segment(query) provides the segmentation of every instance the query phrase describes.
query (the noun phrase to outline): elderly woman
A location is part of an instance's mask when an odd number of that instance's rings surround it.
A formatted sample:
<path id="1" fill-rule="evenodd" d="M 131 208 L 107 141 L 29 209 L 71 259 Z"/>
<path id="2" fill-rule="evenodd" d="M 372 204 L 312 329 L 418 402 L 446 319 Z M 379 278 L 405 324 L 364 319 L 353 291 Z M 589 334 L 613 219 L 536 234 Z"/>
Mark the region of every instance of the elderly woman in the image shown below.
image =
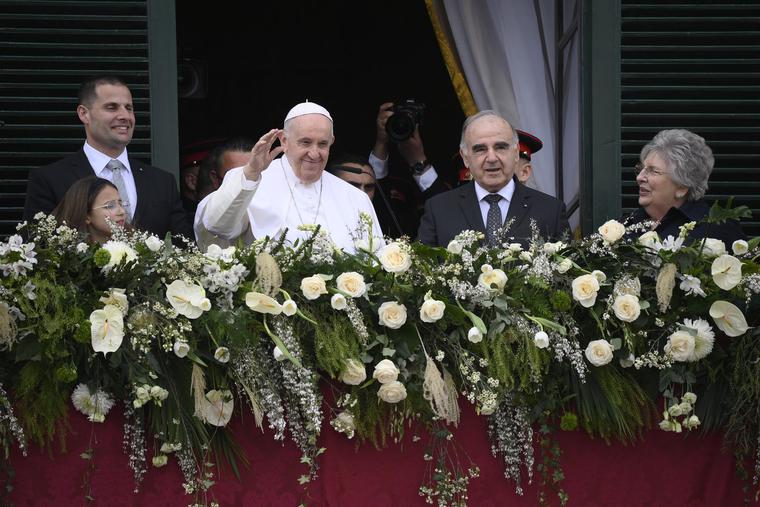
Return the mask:
<path id="1" fill-rule="evenodd" d="M 679 235 L 679 226 L 694 221 L 698 224 L 689 236 L 691 240 L 708 237 L 722 240 L 729 249 L 734 240 L 747 238 L 737 223 L 733 221 L 721 224 L 700 223 L 709 214 L 709 206 L 703 198 L 708 187 L 708 180 L 714 164 L 714 158 L 711 150 L 703 138 L 687 130 L 675 129 L 660 131 L 641 151 L 640 162 L 636 167 L 638 172 L 636 180 L 639 186 L 639 208 L 628 218 L 627 223 L 636 223 L 652 219 L 655 224 L 654 229 L 661 238 Z"/>

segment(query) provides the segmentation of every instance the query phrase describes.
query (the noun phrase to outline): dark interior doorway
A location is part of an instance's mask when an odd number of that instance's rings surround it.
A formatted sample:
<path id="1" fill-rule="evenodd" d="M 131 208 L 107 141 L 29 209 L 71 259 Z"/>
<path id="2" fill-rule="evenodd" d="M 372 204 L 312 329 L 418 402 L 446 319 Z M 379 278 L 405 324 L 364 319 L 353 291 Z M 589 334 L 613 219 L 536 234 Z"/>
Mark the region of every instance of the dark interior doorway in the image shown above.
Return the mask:
<path id="1" fill-rule="evenodd" d="M 179 71 L 201 79 L 198 83 L 184 82 L 179 91 L 189 96 L 180 98 L 179 111 L 180 146 L 207 139 L 243 135 L 256 139 L 268 129 L 281 126 L 285 114 L 291 106 L 308 98 L 325 106 L 334 117 L 336 141 L 332 154 L 348 151 L 368 154 L 374 142 L 376 112 L 382 102 L 414 98 L 426 104 L 422 133 L 427 155 L 444 177 L 453 178 L 455 169 L 450 159 L 458 147 L 463 114 L 440 53 L 424 2 L 420 0 L 409 1 L 331 2 L 305 0 L 288 2 L 176 2 Z M 399 171 L 399 157 L 392 155 L 392 171 Z"/>

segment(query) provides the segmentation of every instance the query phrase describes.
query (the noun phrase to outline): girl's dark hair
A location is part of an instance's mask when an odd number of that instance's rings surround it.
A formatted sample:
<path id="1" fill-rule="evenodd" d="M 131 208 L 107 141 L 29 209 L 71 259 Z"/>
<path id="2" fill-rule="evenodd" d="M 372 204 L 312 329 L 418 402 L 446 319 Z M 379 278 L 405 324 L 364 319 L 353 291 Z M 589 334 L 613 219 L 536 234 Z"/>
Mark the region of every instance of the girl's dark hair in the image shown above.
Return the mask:
<path id="1" fill-rule="evenodd" d="M 60 203 L 55 208 L 52 213 L 59 223 L 65 223 L 70 227 L 84 233 L 88 233 L 87 220 L 87 215 L 92 209 L 95 200 L 100 191 L 105 187 L 109 186 L 116 189 L 115 185 L 109 181 L 93 175 L 85 177 L 77 181 L 68 189 Z"/>

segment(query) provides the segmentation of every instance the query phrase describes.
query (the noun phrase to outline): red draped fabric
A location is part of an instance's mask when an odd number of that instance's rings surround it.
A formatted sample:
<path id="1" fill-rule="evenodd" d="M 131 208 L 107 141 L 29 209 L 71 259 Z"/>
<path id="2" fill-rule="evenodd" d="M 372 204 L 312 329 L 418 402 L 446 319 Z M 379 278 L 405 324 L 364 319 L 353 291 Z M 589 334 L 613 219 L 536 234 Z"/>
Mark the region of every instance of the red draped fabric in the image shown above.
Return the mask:
<path id="1" fill-rule="evenodd" d="M 241 481 L 228 470 L 222 471 L 209 497 L 224 506 L 296 506 L 303 500 L 307 505 L 328 506 L 399 506 L 426 505 L 418 493 L 428 463 L 422 458 L 429 437 L 423 432 L 409 430 L 401 442 L 376 451 L 369 443 L 359 447 L 325 424 L 320 441 L 327 450 L 320 458 L 319 477 L 308 486 L 308 497 L 298 485 L 298 477 L 307 470 L 299 462 L 300 454 L 294 444 L 274 442 L 269 431 L 261 432 L 249 418 L 233 420 L 230 427 L 249 459 L 250 466 L 241 470 Z M 742 504 L 742 483 L 735 474 L 732 454 L 721 451 L 721 436 L 680 435 L 652 430 L 636 445 L 609 444 L 580 432 L 563 432 L 559 434 L 565 478 L 564 485 L 573 506 L 738 506 Z M 33 447 L 26 459 L 17 453 L 11 457 L 16 473 L 11 500 L 18 506 L 64 506 L 85 504 L 82 484 L 88 463 L 79 456 L 86 450 L 93 435 L 97 439 L 91 483 L 95 506 L 183 506 L 192 503 L 192 497 L 184 495 L 181 473 L 174 457 L 164 469 L 150 467 L 138 493 L 133 493 L 134 483 L 122 445 L 122 416 L 114 410 L 103 424 L 90 424 L 83 415 L 72 411 L 66 453 L 48 452 Z M 467 407 L 455 436 L 462 455 L 466 454 L 480 467 L 481 476 L 470 481 L 469 504 L 473 506 L 537 506 L 536 480 L 525 488 L 524 496 L 517 496 L 513 482 L 504 479 L 501 463 L 491 456 L 485 421 Z"/>

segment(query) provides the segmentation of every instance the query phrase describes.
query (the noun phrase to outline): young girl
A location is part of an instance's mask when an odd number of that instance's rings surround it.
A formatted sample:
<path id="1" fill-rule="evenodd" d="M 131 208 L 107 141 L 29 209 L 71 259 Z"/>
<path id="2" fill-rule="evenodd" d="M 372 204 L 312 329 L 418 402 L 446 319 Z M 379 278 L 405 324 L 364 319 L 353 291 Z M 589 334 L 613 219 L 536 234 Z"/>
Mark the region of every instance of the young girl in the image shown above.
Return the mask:
<path id="1" fill-rule="evenodd" d="M 88 240 L 103 244 L 111 238 L 111 227 L 109 223 L 116 224 L 121 227 L 131 228 L 126 222 L 126 213 L 117 189 L 110 181 L 94 176 L 89 176 L 79 180 L 72 185 L 52 213 L 60 224 L 64 222 L 70 227 L 88 234 Z"/>

